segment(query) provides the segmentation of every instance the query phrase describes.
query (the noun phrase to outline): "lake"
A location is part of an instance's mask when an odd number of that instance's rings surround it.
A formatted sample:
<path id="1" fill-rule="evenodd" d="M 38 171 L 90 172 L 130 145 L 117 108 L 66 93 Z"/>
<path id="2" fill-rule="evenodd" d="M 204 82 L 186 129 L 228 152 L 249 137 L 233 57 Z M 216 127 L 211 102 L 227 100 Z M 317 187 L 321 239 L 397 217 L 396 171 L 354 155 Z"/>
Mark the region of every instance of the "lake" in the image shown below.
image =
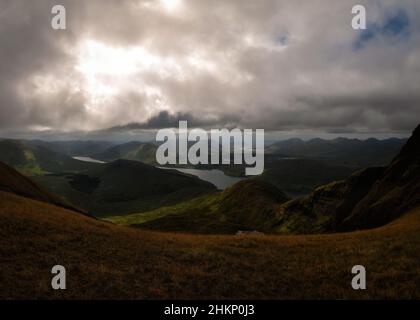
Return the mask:
<path id="1" fill-rule="evenodd" d="M 223 190 L 240 181 L 245 178 L 232 177 L 228 176 L 223 171 L 216 169 L 208 170 L 194 169 L 174 168 L 158 167 L 161 169 L 169 169 L 176 170 L 183 173 L 190 174 L 196 176 L 205 181 L 207 181 L 215 185 L 218 189 Z"/>
<path id="2" fill-rule="evenodd" d="M 72 157 L 73 159 L 85 162 L 100 163 L 102 164 L 107 163 L 105 162 L 91 158 L 91 157 L 78 156 L 76 157 Z"/>

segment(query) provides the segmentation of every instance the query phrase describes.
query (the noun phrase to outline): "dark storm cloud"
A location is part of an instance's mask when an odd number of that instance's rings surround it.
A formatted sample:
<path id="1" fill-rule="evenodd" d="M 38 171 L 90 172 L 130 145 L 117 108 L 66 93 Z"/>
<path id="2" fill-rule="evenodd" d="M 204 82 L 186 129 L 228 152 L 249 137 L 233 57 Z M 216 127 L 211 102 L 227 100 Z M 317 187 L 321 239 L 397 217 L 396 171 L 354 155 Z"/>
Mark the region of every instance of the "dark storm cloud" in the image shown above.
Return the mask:
<path id="1" fill-rule="evenodd" d="M 124 125 L 120 126 L 116 126 L 108 129 L 105 131 L 122 131 L 129 130 L 150 129 L 173 128 L 177 128 L 179 125 L 179 121 L 187 121 L 189 126 L 192 127 L 208 128 L 212 126 L 223 127 L 232 127 L 237 120 L 233 117 L 227 116 L 222 119 L 208 118 L 206 119 L 205 117 L 197 118 L 192 115 L 188 113 L 181 113 L 171 114 L 167 111 L 162 111 L 157 115 L 152 117 L 146 121 L 142 123 L 131 123 Z"/>
<path id="2" fill-rule="evenodd" d="M 110 128 L 117 131 L 177 126 L 178 120 L 188 120 L 190 126 L 207 127 L 241 127 L 286 130 L 308 129 L 331 132 L 409 132 L 420 120 L 420 97 L 417 92 L 420 81 L 420 20 L 420 3 L 416 0 L 358 1 L 367 6 L 369 30 L 361 33 L 350 28 L 352 1 L 315 0 L 311 1 L 245 0 L 237 1 L 215 0 L 178 0 L 174 2 L 157 0 L 64 0 L 59 2 L 67 8 L 67 31 L 55 31 L 50 27 L 52 1 L 0 0 L 0 128 L 74 131 Z"/>

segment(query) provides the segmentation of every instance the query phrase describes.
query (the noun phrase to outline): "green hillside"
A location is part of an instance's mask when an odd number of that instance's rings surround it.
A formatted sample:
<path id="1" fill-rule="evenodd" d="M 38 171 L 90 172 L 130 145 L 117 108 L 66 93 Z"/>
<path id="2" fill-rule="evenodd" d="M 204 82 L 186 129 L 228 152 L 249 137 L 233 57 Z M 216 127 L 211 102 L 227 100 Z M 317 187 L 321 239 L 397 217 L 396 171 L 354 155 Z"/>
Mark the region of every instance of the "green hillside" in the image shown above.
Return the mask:
<path id="1" fill-rule="evenodd" d="M 113 222 L 142 228 L 165 231 L 212 234 L 235 233 L 239 231 L 269 231 L 276 219 L 276 213 L 282 203 L 288 200 L 287 196 L 275 187 L 264 182 L 253 180 L 244 180 L 221 192 L 205 196 L 172 206 L 160 208 L 152 211 L 119 217 L 111 217 L 107 219 Z"/>
<path id="2" fill-rule="evenodd" d="M 278 212 L 278 218 L 277 222 L 273 227 L 272 232 L 283 234 L 307 234 L 333 232 L 340 230 L 343 226 L 343 222 L 350 214 L 359 201 L 363 199 L 384 170 L 384 168 L 370 168 L 357 172 L 345 180 L 334 182 L 317 188 L 307 196 L 298 198 L 288 202 L 281 206 Z"/>
<path id="3" fill-rule="evenodd" d="M 24 174 L 29 175 L 39 175 L 47 173 L 76 172 L 82 172 L 96 166 L 92 163 L 82 162 L 74 159 L 69 156 L 54 151 L 43 144 L 37 144 L 25 141 L 15 140 L 0 140 L 0 160 L 8 165 L 13 167 Z"/>
<path id="4" fill-rule="evenodd" d="M 184 174 L 174 170 L 164 170 L 136 161 L 118 160 L 110 163 L 97 165 L 82 173 L 74 173 L 53 174 L 34 177 L 37 182 L 51 191 L 64 197 L 69 201 L 78 205 L 92 214 L 97 216 L 120 215 L 142 211 L 147 211 L 165 205 L 173 204 L 216 191 L 216 187 L 209 183 L 201 180 L 194 176 Z"/>
<path id="5" fill-rule="evenodd" d="M 151 143 L 135 142 L 136 141 L 117 145 L 109 148 L 98 153 L 91 154 L 92 158 L 107 162 L 114 161 L 120 159 L 130 160 L 134 160 L 149 164 L 157 164 L 156 159 L 156 154 L 157 146 Z"/>
<path id="6" fill-rule="evenodd" d="M 11 167 L 7 165 L 0 161 L 0 191 L 3 191 L 13 193 L 17 195 L 29 198 L 65 208 L 77 211 L 81 209 L 77 209 L 72 205 L 60 197 L 53 194 L 47 191 L 43 188 L 38 185 L 30 179 L 24 176 L 17 171 Z"/>

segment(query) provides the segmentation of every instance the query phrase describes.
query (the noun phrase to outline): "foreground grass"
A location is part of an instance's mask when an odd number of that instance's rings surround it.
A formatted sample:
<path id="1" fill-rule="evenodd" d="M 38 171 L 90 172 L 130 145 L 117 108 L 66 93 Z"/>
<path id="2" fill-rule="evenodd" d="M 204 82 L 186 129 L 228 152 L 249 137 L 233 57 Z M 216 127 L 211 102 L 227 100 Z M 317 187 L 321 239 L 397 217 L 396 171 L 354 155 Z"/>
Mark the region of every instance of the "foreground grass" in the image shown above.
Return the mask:
<path id="1" fill-rule="evenodd" d="M 420 298 L 420 209 L 413 211 L 389 225 L 378 229 L 344 234 L 313 236 L 215 236 L 172 234 L 143 231 L 92 219 L 67 210 L 0 191 L 0 298 L 39 298 L 43 299 L 58 298 L 84 299 L 99 298 L 131 299 L 172 298 L 250 298 L 315 299 Z M 351 267 L 357 264 L 365 265 L 368 273 L 368 291 L 355 291 L 351 289 Z M 67 291 L 53 291 L 50 286 L 51 277 L 50 270 L 54 264 L 63 264 L 67 269 Z"/>

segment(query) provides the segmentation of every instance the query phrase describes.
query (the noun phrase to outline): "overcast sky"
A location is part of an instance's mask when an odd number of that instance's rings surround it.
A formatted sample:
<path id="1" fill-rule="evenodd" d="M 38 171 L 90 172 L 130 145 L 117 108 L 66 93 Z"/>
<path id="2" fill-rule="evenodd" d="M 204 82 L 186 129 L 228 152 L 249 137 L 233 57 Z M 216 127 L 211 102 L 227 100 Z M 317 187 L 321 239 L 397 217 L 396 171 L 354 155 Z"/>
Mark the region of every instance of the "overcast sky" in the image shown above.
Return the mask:
<path id="1" fill-rule="evenodd" d="M 363 132 L 408 133 L 420 122 L 420 0 L 339 0 L 152 0 L 73 0 L 69 1 L 29 0 L 0 0 L 0 130 L 41 130 L 64 131 L 97 130 L 112 128 L 116 130 L 150 129 L 171 126 L 182 120 L 188 120 L 191 126 L 218 128 L 222 126 L 279 130 L 287 132 L 312 131 L 342 134 Z M 351 29 L 352 5 L 366 4 L 368 24 L 366 32 Z M 67 29 L 62 32 L 51 28 L 51 7 L 59 3 L 67 8 Z"/>

